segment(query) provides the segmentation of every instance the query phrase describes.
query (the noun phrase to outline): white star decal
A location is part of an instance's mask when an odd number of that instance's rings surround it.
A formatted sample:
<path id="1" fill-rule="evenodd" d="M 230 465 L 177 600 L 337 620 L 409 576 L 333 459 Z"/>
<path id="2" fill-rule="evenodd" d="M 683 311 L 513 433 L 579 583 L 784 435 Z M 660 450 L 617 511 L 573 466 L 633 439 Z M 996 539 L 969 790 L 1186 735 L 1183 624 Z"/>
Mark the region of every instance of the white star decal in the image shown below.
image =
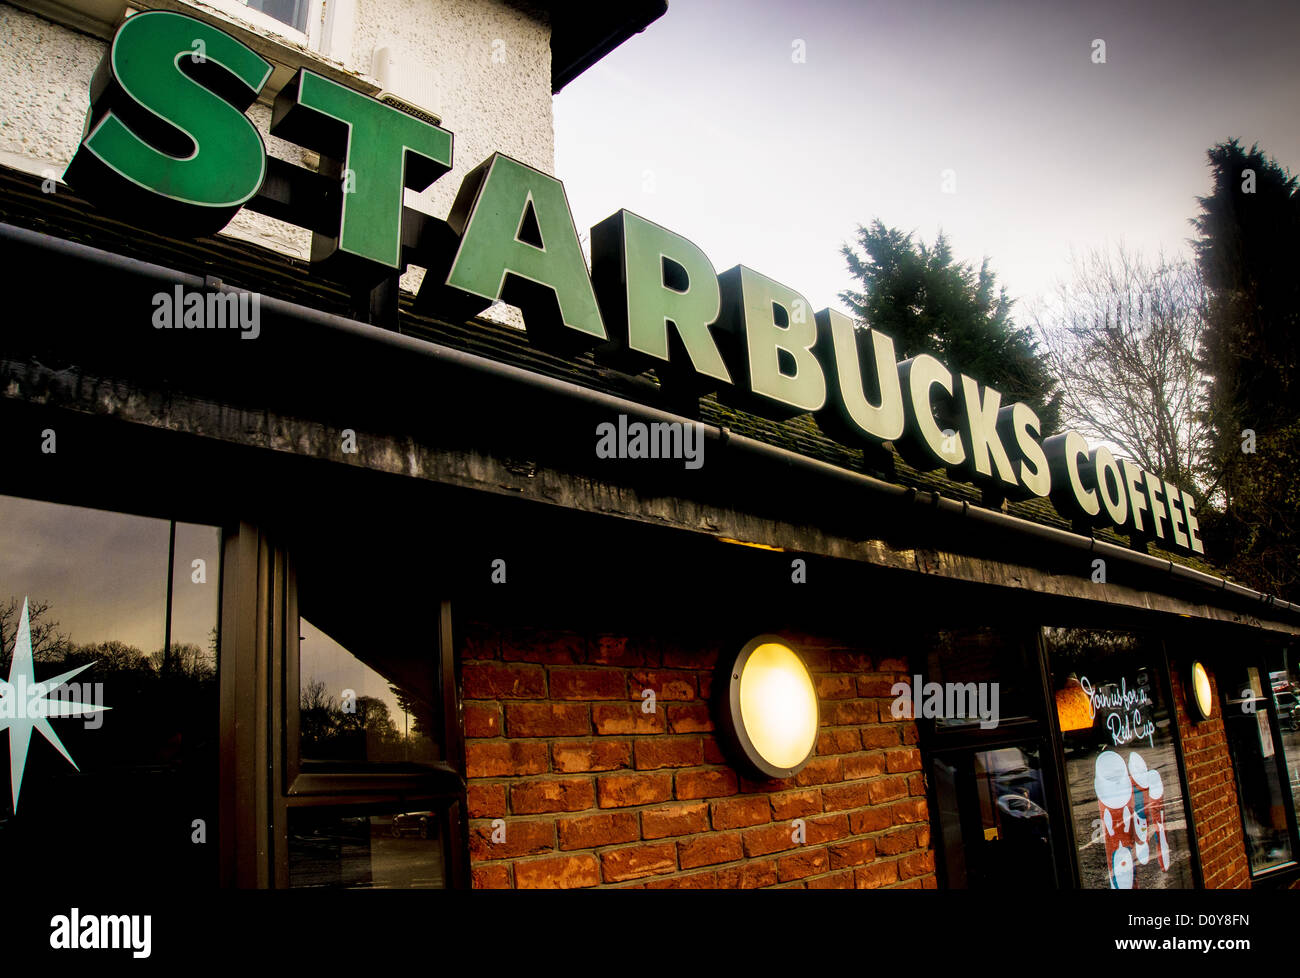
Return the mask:
<path id="1" fill-rule="evenodd" d="M 75 769 L 79 769 L 48 722 L 48 717 L 67 717 L 102 711 L 110 708 L 87 704 L 45 699 L 50 693 L 78 674 L 91 666 L 92 662 L 37 684 L 34 677 L 28 606 L 25 598 L 15 642 L 8 681 L 0 680 L 0 730 L 8 729 L 13 809 L 16 814 L 26 759 L 33 729 L 38 730 Z"/>

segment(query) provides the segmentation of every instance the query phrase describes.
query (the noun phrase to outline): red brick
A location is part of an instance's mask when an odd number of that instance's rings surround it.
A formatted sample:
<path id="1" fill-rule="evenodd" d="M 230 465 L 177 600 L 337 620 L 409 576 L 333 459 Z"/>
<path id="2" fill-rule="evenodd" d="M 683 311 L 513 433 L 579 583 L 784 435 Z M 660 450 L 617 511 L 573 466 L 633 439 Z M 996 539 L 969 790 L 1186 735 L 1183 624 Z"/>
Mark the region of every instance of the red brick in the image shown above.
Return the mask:
<path id="1" fill-rule="evenodd" d="M 861 747 L 860 735 L 857 729 L 834 728 L 822 731 L 818 736 L 816 750 L 816 754 L 844 754 L 858 751 Z"/>
<path id="2" fill-rule="evenodd" d="M 721 745 L 715 737 L 706 736 L 702 738 L 704 750 L 704 760 L 706 764 L 723 764 L 728 763 L 728 759 Z"/>
<path id="3" fill-rule="evenodd" d="M 543 773 L 547 771 L 549 754 L 546 744 L 508 741 L 477 741 L 466 744 L 466 765 L 467 777 L 471 778 L 514 776 Z"/>
<path id="4" fill-rule="evenodd" d="M 934 855 L 932 851 L 926 851 L 907 854 L 899 860 L 899 876 L 903 879 L 907 879 L 934 871 Z"/>
<path id="5" fill-rule="evenodd" d="M 626 637 L 606 634 L 598 636 L 589 649 L 588 661 L 594 665 L 640 666 L 644 663 L 644 656 L 640 648 Z"/>
<path id="6" fill-rule="evenodd" d="M 854 889 L 854 874 L 850 870 L 823 876 L 808 880 L 806 886 L 810 889 Z"/>
<path id="7" fill-rule="evenodd" d="M 631 767 L 631 742 L 624 740 L 603 740 L 571 741 L 552 744 L 551 748 L 555 772 L 566 773 L 615 770 Z"/>
<path id="8" fill-rule="evenodd" d="M 699 694 L 700 699 L 707 701 L 711 698 L 713 676 L 713 672 L 706 672 L 699 675 L 697 679 Z"/>
<path id="9" fill-rule="evenodd" d="M 654 689 L 657 701 L 691 700 L 696 698 L 697 684 L 697 675 L 693 672 L 682 670 L 634 670 L 631 674 L 630 688 L 639 696 L 643 689 Z"/>
<path id="10" fill-rule="evenodd" d="M 502 658 L 507 661 L 522 661 L 549 664 L 564 664 L 581 663 L 584 657 L 585 641 L 582 636 L 574 632 L 523 629 L 509 632 L 502 638 Z"/>
<path id="11" fill-rule="evenodd" d="M 470 781 L 467 787 L 467 810 L 469 818 L 491 818 L 506 816 L 506 790 L 503 784 L 488 784 Z"/>
<path id="12" fill-rule="evenodd" d="M 853 675 L 832 675 L 830 676 L 820 676 L 816 678 L 816 684 L 817 694 L 820 700 L 826 700 L 852 698 L 856 695 L 856 685 Z"/>
<path id="13" fill-rule="evenodd" d="M 850 813 L 850 826 L 853 834 L 863 834 L 878 831 L 890 827 L 893 823 L 892 813 L 888 807 L 870 808 Z"/>
<path id="14" fill-rule="evenodd" d="M 667 706 L 666 710 L 669 729 L 675 733 L 709 732 L 714 729 L 711 712 L 707 704 L 697 703 L 673 704 Z"/>
<path id="15" fill-rule="evenodd" d="M 552 669 L 549 674 L 552 699 L 565 700 L 624 700 L 628 696 L 626 673 L 615 669 L 573 669 Z"/>
<path id="16" fill-rule="evenodd" d="M 899 680 L 893 676 L 869 675 L 859 675 L 857 679 L 857 692 L 860 697 L 883 699 L 889 699 L 891 703 L 883 704 L 880 711 L 882 715 L 888 715 L 895 695 L 893 688 Z"/>
<path id="17" fill-rule="evenodd" d="M 506 665 L 490 661 L 466 661 L 462 667 L 463 696 L 466 700 L 477 699 L 490 700 L 512 698 L 541 699 L 546 697 L 545 673 L 541 666 L 517 664 Z"/>
<path id="18" fill-rule="evenodd" d="M 830 671 L 857 674 L 872 671 L 872 662 L 869 654 L 859 651 L 833 650 L 828 652 L 826 659 L 827 667 Z"/>
<path id="19" fill-rule="evenodd" d="M 803 878 L 825 872 L 829 869 L 829 858 L 826 849 L 820 848 L 805 850 L 777 859 L 778 877 L 781 883 Z"/>
<path id="20" fill-rule="evenodd" d="M 875 724 L 878 718 L 876 701 L 867 699 L 831 701 L 822 705 L 821 719 L 822 725 L 831 726 Z"/>
<path id="21" fill-rule="evenodd" d="M 900 731 L 898 726 L 874 725 L 863 728 L 860 732 L 863 747 L 867 749 L 898 746 L 900 742 Z"/>
<path id="22" fill-rule="evenodd" d="M 685 869 L 740 860 L 744 855 L 740 834 L 736 831 L 725 833 L 715 833 L 678 841 L 678 857 L 681 868 Z"/>
<path id="23" fill-rule="evenodd" d="M 751 826 L 768 822 L 770 809 L 768 798 L 762 797 L 739 797 L 714 802 L 712 806 L 712 827 L 719 830 Z"/>
<path id="24" fill-rule="evenodd" d="M 667 731 L 666 714 L 661 710 L 651 713 L 643 712 L 641 704 L 598 704 L 592 706 L 592 717 L 597 735 L 617 735 L 663 733 Z"/>
<path id="25" fill-rule="evenodd" d="M 925 785 L 923 773 L 915 773 L 908 776 L 907 781 L 909 795 L 925 795 Z"/>
<path id="26" fill-rule="evenodd" d="M 555 849 L 555 826 L 552 820 L 534 820 L 508 819 L 505 824 L 505 839 L 499 843 L 491 841 L 494 830 L 490 822 L 471 826 L 469 845 L 472 860 L 491 860 L 515 858 Z"/>
<path id="27" fill-rule="evenodd" d="M 509 864 L 489 864 L 483 866 L 475 867 L 472 871 L 472 886 L 476 889 L 508 889 L 512 887 L 511 870 Z"/>
<path id="28" fill-rule="evenodd" d="M 502 731 L 500 705 L 490 702 L 466 702 L 464 706 L 464 717 L 465 737 L 470 738 L 488 738 L 500 736 Z"/>
<path id="29" fill-rule="evenodd" d="M 916 836 L 914 828 L 908 827 L 886 833 L 875 840 L 877 853 L 881 855 L 894 855 L 914 849 L 916 845 Z"/>
<path id="30" fill-rule="evenodd" d="M 916 771 L 920 771 L 922 766 L 920 751 L 915 748 L 905 748 L 897 750 L 890 750 L 885 752 L 886 763 L 889 773 L 902 773 Z"/>
<path id="31" fill-rule="evenodd" d="M 505 705 L 507 734 L 513 738 L 580 736 L 591 735 L 591 725 L 588 706 L 581 704 L 547 703 L 510 703 Z"/>
<path id="32" fill-rule="evenodd" d="M 500 635 L 498 630 L 494 627 L 478 623 L 469 623 L 462 631 L 460 655 L 462 660 L 473 659 L 496 659 L 500 651 Z"/>
<path id="33" fill-rule="evenodd" d="M 711 889 L 717 886 L 716 878 L 717 874 L 712 871 L 705 871 L 681 876 L 650 880 L 645 885 L 645 889 Z"/>
<path id="34" fill-rule="evenodd" d="M 822 799 L 822 792 L 816 789 L 791 791 L 770 796 L 773 821 L 782 821 L 813 814 L 819 813 L 823 810 Z"/>
<path id="35" fill-rule="evenodd" d="M 879 804 L 908 796 L 908 791 L 906 778 L 901 776 L 890 776 L 868 782 L 870 790 L 870 799 L 872 804 Z"/>
<path id="36" fill-rule="evenodd" d="M 890 807 L 895 824 L 923 822 L 928 821 L 928 810 L 926 800 L 922 798 L 909 798 L 909 799 L 895 803 Z"/>
<path id="37" fill-rule="evenodd" d="M 862 865 L 868 863 L 875 858 L 875 850 L 874 843 L 869 839 L 840 842 L 829 847 L 830 865 L 832 869 L 837 869 Z"/>
<path id="38" fill-rule="evenodd" d="M 796 784 L 802 787 L 842 781 L 842 768 L 840 759 L 837 755 L 826 757 L 816 757 L 809 761 L 801 771 L 793 778 Z"/>
<path id="39" fill-rule="evenodd" d="M 676 797 L 681 800 L 722 797 L 736 794 L 738 787 L 735 773 L 727 768 L 695 771 L 681 771 L 676 774 Z"/>
<path id="40" fill-rule="evenodd" d="M 905 658 L 883 658 L 878 661 L 876 668 L 879 672 L 886 673 L 892 672 L 899 673 L 908 673 L 909 667 Z"/>
<path id="41" fill-rule="evenodd" d="M 730 867 L 717 871 L 718 887 L 725 889 L 751 889 L 771 886 L 777 883 L 777 873 L 775 860 L 763 862 L 749 862 L 737 867 Z"/>
<path id="42" fill-rule="evenodd" d="M 600 883 L 599 863 L 590 853 L 515 863 L 516 886 L 521 889 L 555 888 L 560 889 L 594 886 Z"/>
<path id="43" fill-rule="evenodd" d="M 605 882 L 623 882 L 648 876 L 675 872 L 677 868 L 676 859 L 676 848 L 673 843 L 634 846 L 603 852 L 601 858 Z"/>
<path id="44" fill-rule="evenodd" d="M 702 745 L 700 737 L 660 737 L 639 739 L 634 742 L 635 767 L 640 770 L 650 770 L 668 767 L 687 767 L 700 765 L 703 760 Z"/>
<path id="45" fill-rule="evenodd" d="M 793 841 L 794 829 L 787 823 L 782 822 L 768 826 L 748 829 L 742 832 L 742 840 L 746 856 L 751 858 L 794 848 L 798 845 Z"/>
<path id="46" fill-rule="evenodd" d="M 642 838 L 649 840 L 708 831 L 708 803 L 692 803 L 667 805 L 641 811 Z"/>
<path id="47" fill-rule="evenodd" d="M 559 845 L 560 850 L 584 849 L 636 841 L 639 837 L 638 816 L 632 812 L 611 812 L 558 819 Z"/>
<path id="48" fill-rule="evenodd" d="M 904 744 L 911 745 L 916 745 L 919 741 L 919 731 L 915 724 L 911 721 L 907 721 L 903 724 L 902 731 L 902 740 Z"/>
<path id="49" fill-rule="evenodd" d="M 716 647 L 698 648 L 675 644 L 667 644 L 663 650 L 663 666 L 670 668 L 681 668 L 711 671 L 716 667 L 719 651 Z"/>
<path id="50" fill-rule="evenodd" d="M 552 780 L 534 780 L 512 786 L 510 792 L 512 811 L 516 814 L 531 814 L 566 811 L 580 811 L 594 807 L 594 788 L 589 778 L 569 778 Z"/>
<path id="51" fill-rule="evenodd" d="M 836 811 L 862 807 L 869 804 L 869 784 L 862 782 L 852 782 L 844 784 L 831 785 L 821 788 L 823 807 L 826 811 Z"/>
<path id="52" fill-rule="evenodd" d="M 848 815 L 843 814 L 836 814 L 806 820 L 806 840 L 808 844 L 818 844 L 837 840 L 850 835 Z"/>
<path id="53" fill-rule="evenodd" d="M 615 808 L 657 803 L 670 799 L 672 795 L 672 776 L 668 774 L 639 774 L 620 774 L 600 776 L 597 783 L 598 805 L 602 808 Z"/>
<path id="54" fill-rule="evenodd" d="M 890 862 L 888 863 L 875 863 L 855 870 L 855 882 L 857 888 L 871 889 L 889 885 L 897 880 L 897 863 Z"/>
<path id="55" fill-rule="evenodd" d="M 922 889 L 922 881 L 919 879 L 911 879 L 898 884 L 891 888 L 898 889 Z"/>

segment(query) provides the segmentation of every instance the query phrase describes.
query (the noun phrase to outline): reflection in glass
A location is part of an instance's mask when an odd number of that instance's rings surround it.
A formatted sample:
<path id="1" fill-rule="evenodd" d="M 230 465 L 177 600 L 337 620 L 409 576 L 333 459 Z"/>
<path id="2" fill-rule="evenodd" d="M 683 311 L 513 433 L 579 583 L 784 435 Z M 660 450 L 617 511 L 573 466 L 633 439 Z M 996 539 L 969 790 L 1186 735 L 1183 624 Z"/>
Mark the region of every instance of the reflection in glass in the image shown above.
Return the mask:
<path id="1" fill-rule="evenodd" d="M 288 821 L 289 876 L 292 887 L 389 888 L 441 888 L 446 886 L 439 814 L 432 807 L 378 812 L 372 807 L 291 808 Z"/>
<path id="2" fill-rule="evenodd" d="M 1080 883 L 1083 888 L 1142 889 L 1192 887 L 1193 881 L 1185 799 L 1179 774 L 1172 718 L 1162 690 L 1158 647 L 1149 646 L 1141 636 L 1125 632 L 1070 628 L 1044 629 L 1054 683 L 1054 701 L 1063 738 L 1067 784 L 1075 832 Z"/>
<path id="3" fill-rule="evenodd" d="M 13 729 L 0 738 L 0 860 L 13 877 L 39 879 L 50 871 L 49 859 L 76 840 L 78 874 L 176 884 L 215 882 L 217 778 L 217 609 L 219 598 L 220 532 L 215 528 L 0 496 L 0 677 L 9 677 L 23 604 L 27 603 L 34 680 L 40 681 L 87 666 L 47 698 L 107 708 L 48 720 L 73 764 L 37 731 L 27 744 L 16 799 L 11 786 Z"/>
<path id="4" fill-rule="evenodd" d="M 1277 749 L 1272 732 L 1270 713 L 1273 696 L 1266 695 L 1259 667 L 1249 667 L 1234 674 L 1228 673 L 1229 682 L 1222 691 L 1224 700 L 1223 716 L 1226 734 L 1236 776 L 1239 803 L 1251 872 L 1256 873 L 1288 863 L 1293 859 L 1289 835 L 1289 830 L 1278 764 Z"/>
<path id="5" fill-rule="evenodd" d="M 1034 745 L 1027 744 L 984 751 L 944 752 L 932 762 L 946 880 L 949 888 L 994 889 L 1048 888 L 1055 885 L 1049 816 L 1046 808 L 1039 749 Z"/>
<path id="6" fill-rule="evenodd" d="M 1277 716 L 1294 810 L 1300 813 L 1300 661 L 1294 646 L 1271 650 L 1267 657 L 1270 685 Z"/>
<path id="7" fill-rule="evenodd" d="M 431 762 L 439 759 L 434 723 L 435 695 L 431 657 L 410 649 L 371 642 L 369 664 L 304 618 L 300 618 L 300 742 L 302 759 L 321 761 L 362 761 L 382 763 Z"/>
<path id="8" fill-rule="evenodd" d="M 1025 717 L 1037 712 L 1031 706 L 1035 694 L 1026 687 L 1025 679 L 1036 675 L 1037 665 L 1031 664 L 1030 655 L 1036 655 L 1032 633 L 1002 628 L 977 627 L 939 630 L 927 638 L 926 681 L 943 685 L 960 684 L 973 693 L 977 690 L 991 703 L 989 691 L 992 684 L 997 685 L 998 722 Z M 948 729 L 980 724 L 980 719 L 973 705 L 968 703 L 965 716 L 942 716 L 935 719 L 937 727 Z"/>

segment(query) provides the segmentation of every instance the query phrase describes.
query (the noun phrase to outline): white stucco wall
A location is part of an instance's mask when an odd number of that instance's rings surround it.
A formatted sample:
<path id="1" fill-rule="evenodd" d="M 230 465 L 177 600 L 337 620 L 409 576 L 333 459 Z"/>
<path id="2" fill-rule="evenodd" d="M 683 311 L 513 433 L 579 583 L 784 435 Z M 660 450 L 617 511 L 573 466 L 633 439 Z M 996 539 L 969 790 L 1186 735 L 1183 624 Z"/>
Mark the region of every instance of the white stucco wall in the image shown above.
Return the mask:
<path id="1" fill-rule="evenodd" d="M 370 76 L 376 48 L 388 46 L 405 65 L 434 79 L 442 126 L 453 133 L 453 170 L 420 195 L 408 191 L 407 204 L 440 218 L 447 215 L 464 174 L 497 150 L 545 171 L 554 173 L 554 143 L 550 70 L 549 25 L 511 6 L 491 0 L 357 0 L 351 46 L 342 45 L 344 66 L 354 73 Z M 0 2 L 0 163 L 39 172 L 52 169 L 60 177 L 81 139 L 88 102 L 88 83 L 108 43 Z M 309 255 L 310 232 L 244 210 L 222 232 L 303 259 Z M 271 107 L 258 103 L 249 112 L 273 156 L 303 165 L 313 159 L 299 147 L 268 135 Z M 414 269 L 403 278 L 403 288 L 415 290 L 423 273 Z M 518 322 L 517 315 L 505 310 L 505 321 Z"/>

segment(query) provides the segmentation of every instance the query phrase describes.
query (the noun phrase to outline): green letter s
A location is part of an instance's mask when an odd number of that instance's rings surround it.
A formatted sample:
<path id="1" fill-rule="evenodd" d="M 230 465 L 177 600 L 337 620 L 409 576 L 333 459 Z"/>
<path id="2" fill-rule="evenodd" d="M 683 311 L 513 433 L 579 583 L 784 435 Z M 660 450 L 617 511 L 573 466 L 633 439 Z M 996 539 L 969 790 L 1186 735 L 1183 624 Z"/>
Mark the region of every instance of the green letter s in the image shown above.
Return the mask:
<path id="1" fill-rule="evenodd" d="M 272 65 L 225 32 L 188 16 L 167 11 L 146 11 L 130 17 L 119 30 L 91 82 L 91 104 L 86 135 L 66 171 L 67 183 L 98 202 L 130 214 L 133 223 L 154 225 L 181 234 L 205 234 L 218 232 L 260 188 L 267 168 L 262 136 L 244 114 L 271 75 Z"/>

